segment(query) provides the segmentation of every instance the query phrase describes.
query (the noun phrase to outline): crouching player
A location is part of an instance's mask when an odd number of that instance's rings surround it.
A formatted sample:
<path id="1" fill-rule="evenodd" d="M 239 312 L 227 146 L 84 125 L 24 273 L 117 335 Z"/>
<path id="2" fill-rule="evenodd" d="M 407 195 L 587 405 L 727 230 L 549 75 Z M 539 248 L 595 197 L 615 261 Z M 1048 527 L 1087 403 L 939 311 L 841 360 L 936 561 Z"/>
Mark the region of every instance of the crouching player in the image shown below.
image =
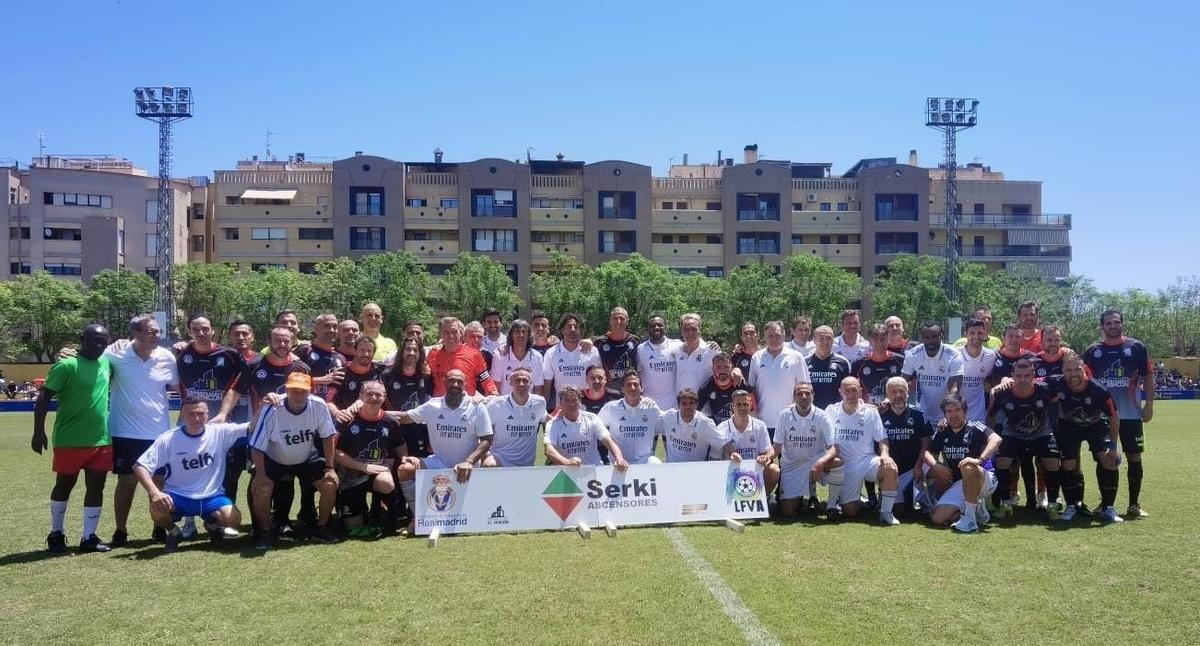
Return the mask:
<path id="1" fill-rule="evenodd" d="M 156 526 L 166 531 L 166 551 L 176 551 L 182 533 L 175 523 L 183 516 L 199 516 L 204 520 L 211 539 L 215 542 L 224 538 L 226 528 L 236 529 L 241 519 L 240 513 L 223 489 L 226 467 L 225 457 L 229 449 L 240 439 L 246 436 L 248 424 L 208 424 L 208 406 L 204 399 L 191 394 L 182 401 L 180 416 L 184 424 L 160 435 L 138 459 L 133 470 L 135 476 L 147 492 L 150 500 L 150 514 Z M 154 472 L 165 469 L 162 490 L 154 481 Z"/>
<path id="2" fill-rule="evenodd" d="M 768 428 L 762 420 L 750 416 L 752 401 L 751 394 L 743 389 L 733 393 L 733 415 L 716 428 L 733 446 L 728 458 L 737 464 L 744 458 L 752 458 L 762 467 L 765 487 L 768 495 L 772 493 L 779 481 L 780 473 L 779 466 L 773 463 L 775 452 Z"/>
<path id="3" fill-rule="evenodd" d="M 351 421 L 339 424 L 335 452 L 335 463 L 339 470 L 339 503 L 343 525 L 350 536 L 372 536 L 378 534 L 378 526 L 364 522 L 368 510 L 367 493 L 372 492 L 387 501 L 385 524 L 388 528 L 394 527 L 396 517 L 402 502 L 393 498 L 396 487 L 392 471 L 394 462 L 403 459 L 406 454 L 404 434 L 399 423 L 386 415 L 382 408 L 386 398 L 386 390 L 381 381 L 366 381 L 359 389 L 361 406 Z"/>
<path id="4" fill-rule="evenodd" d="M 816 486 L 817 482 L 830 484 L 830 497 L 837 499 L 844 475 L 843 463 L 837 456 L 837 447 L 834 443 L 832 425 L 826 412 L 814 406 L 814 392 L 811 383 L 800 383 L 793 387 L 793 404 L 783 411 L 776 426 L 774 449 L 779 456 L 780 481 L 778 497 L 780 514 L 785 517 L 793 517 L 808 506 L 815 507 Z"/>
<path id="5" fill-rule="evenodd" d="M 968 422 L 965 403 L 960 395 L 946 396 L 940 404 L 946 423 L 934 436 L 922 459 L 928 467 L 927 479 L 936 500 L 930 513 L 931 523 L 941 526 L 951 525 L 954 530 L 965 533 L 976 532 L 989 518 L 984 499 L 996 490 L 997 481 L 993 473 L 982 465 L 995 454 L 1001 443 L 1001 437 L 986 426 L 978 422 Z"/>

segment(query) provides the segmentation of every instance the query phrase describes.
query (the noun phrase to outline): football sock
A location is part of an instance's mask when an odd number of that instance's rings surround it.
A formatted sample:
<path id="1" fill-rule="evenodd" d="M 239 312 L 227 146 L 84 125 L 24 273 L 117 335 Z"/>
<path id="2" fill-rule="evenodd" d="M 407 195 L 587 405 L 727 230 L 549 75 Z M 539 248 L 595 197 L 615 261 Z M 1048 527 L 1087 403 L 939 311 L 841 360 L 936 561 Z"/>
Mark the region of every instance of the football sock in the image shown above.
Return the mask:
<path id="1" fill-rule="evenodd" d="M 50 500 L 51 530 L 57 532 L 64 532 L 65 518 L 68 506 L 68 501 L 60 501 Z"/>

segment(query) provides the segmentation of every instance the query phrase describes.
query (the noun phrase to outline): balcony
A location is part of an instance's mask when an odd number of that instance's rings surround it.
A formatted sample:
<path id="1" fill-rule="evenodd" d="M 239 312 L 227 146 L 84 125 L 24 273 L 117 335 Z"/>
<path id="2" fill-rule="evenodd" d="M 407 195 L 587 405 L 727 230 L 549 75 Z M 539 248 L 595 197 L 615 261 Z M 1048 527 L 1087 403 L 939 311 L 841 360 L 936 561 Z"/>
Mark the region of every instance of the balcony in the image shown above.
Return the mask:
<path id="1" fill-rule="evenodd" d="M 660 233 L 692 232 L 699 233 L 723 233 L 723 210 L 660 210 L 656 209 L 651 212 L 653 232 Z"/>
<path id="2" fill-rule="evenodd" d="M 80 256 L 82 253 L 82 241 L 74 240 L 43 240 L 43 254 L 47 256 Z"/>
<path id="3" fill-rule="evenodd" d="M 599 219 L 624 219 L 631 220 L 636 219 L 636 208 L 632 206 L 620 206 L 616 207 L 602 207 L 599 211 Z"/>
<path id="4" fill-rule="evenodd" d="M 737 221 L 779 221 L 780 217 L 778 209 L 768 208 L 760 209 L 747 209 L 737 210 Z"/>
<path id="5" fill-rule="evenodd" d="M 721 180 L 714 178 L 652 178 L 652 197 L 710 197 L 719 200 L 721 192 Z"/>
<path id="6" fill-rule="evenodd" d="M 456 173 L 444 172 L 411 172 L 407 174 L 407 183 L 415 185 L 425 185 L 454 186 L 458 184 L 458 178 Z"/>
<path id="7" fill-rule="evenodd" d="M 1069 261 L 1071 257 L 1071 247 L 1067 245 L 963 245 L 960 250 L 960 257 L 969 260 L 998 262 L 1002 261 L 1007 262 L 1033 262 L 1041 260 L 1052 261 Z M 941 256 L 945 255 L 946 249 L 945 245 L 929 245 L 927 254 Z"/>
<path id="8" fill-rule="evenodd" d="M 792 189 L 796 191 L 855 191 L 857 187 L 857 181 L 854 179 L 792 179 Z"/>
<path id="9" fill-rule="evenodd" d="M 439 261 L 452 261 L 456 259 L 459 252 L 459 240 L 406 240 L 403 244 L 403 251 L 411 253 L 424 262 Z"/>
<path id="10" fill-rule="evenodd" d="M 651 247 L 652 260 L 658 264 L 692 267 L 701 266 L 724 265 L 724 244 L 688 244 L 654 243 Z"/>
<path id="11" fill-rule="evenodd" d="M 583 231 L 583 209 L 530 207 L 530 225 L 533 230 L 560 230 Z"/>
<path id="12" fill-rule="evenodd" d="M 333 184 L 333 172 L 329 170 L 289 171 L 238 171 L 214 171 L 214 184 L 238 184 L 262 186 L 285 186 L 299 184 Z"/>
<path id="13" fill-rule="evenodd" d="M 280 262 L 295 261 L 296 257 L 303 256 L 307 258 L 332 258 L 334 245 L 333 240 L 299 240 L 295 239 L 275 240 L 254 240 L 250 239 L 230 240 L 218 239 L 214 245 L 214 260 L 252 259 L 267 262 Z M 295 231 L 291 230 L 288 235 L 294 235 Z"/>
<path id="14" fill-rule="evenodd" d="M 1001 229 L 1027 227 L 1043 227 L 1067 229 L 1071 229 L 1071 214 L 1020 215 L 1005 214 L 961 214 L 959 220 L 959 227 L 982 229 L 989 228 Z M 946 214 L 930 214 L 930 226 L 946 226 Z"/>
<path id="15" fill-rule="evenodd" d="M 849 233 L 859 233 L 862 228 L 862 211 L 792 211 L 792 232 L 799 234 Z"/>
<path id="16" fill-rule="evenodd" d="M 840 266 L 852 266 L 856 267 L 861 265 L 862 257 L 861 244 L 804 244 L 800 245 L 791 245 L 791 255 L 811 255 L 821 257 L 833 264 Z"/>
<path id="17" fill-rule="evenodd" d="M 217 205 L 215 212 L 215 221 L 221 226 L 238 223 L 255 224 L 271 222 L 272 226 L 281 225 L 290 225 L 305 224 L 317 222 L 328 223 L 332 221 L 332 207 L 313 204 L 305 205 Z"/>
<path id="18" fill-rule="evenodd" d="M 459 226 L 457 208 L 427 207 L 417 207 L 405 206 L 404 211 L 404 228 L 451 230 L 457 230 Z"/>
<path id="19" fill-rule="evenodd" d="M 537 264 L 546 264 L 550 262 L 551 258 L 554 253 L 565 253 L 577 259 L 582 260 L 584 252 L 584 247 L 583 243 L 565 243 L 533 242 L 529 244 L 531 262 Z"/>
<path id="20" fill-rule="evenodd" d="M 561 175 L 535 174 L 531 177 L 531 196 L 556 196 L 582 197 L 582 175 Z"/>

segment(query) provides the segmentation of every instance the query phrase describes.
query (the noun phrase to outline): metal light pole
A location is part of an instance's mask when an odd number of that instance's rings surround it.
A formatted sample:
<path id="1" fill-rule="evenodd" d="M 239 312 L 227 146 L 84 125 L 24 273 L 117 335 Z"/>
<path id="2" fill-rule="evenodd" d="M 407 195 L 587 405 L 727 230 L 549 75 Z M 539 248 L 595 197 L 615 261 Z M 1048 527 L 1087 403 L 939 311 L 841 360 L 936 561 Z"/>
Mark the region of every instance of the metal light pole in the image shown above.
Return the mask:
<path id="1" fill-rule="evenodd" d="M 959 294 L 957 271 L 959 253 L 957 243 L 960 214 L 957 209 L 956 156 L 956 135 L 958 131 L 974 127 L 977 122 L 977 109 L 980 101 L 972 98 L 931 97 L 926 100 L 926 125 L 944 133 L 944 154 L 945 176 L 944 207 L 946 227 L 946 265 L 945 288 L 950 301 L 958 302 Z"/>

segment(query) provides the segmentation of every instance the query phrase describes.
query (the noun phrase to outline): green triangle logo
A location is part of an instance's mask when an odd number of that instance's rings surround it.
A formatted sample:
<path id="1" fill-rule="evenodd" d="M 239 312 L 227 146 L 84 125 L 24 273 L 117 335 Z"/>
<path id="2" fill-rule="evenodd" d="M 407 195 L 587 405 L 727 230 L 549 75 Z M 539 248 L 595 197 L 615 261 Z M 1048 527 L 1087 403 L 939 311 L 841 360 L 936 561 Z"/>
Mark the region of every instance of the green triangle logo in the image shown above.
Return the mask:
<path id="1" fill-rule="evenodd" d="M 543 492 L 543 496 L 568 495 L 580 495 L 582 492 L 577 485 L 565 472 L 560 470 L 553 480 L 549 484 Z"/>

